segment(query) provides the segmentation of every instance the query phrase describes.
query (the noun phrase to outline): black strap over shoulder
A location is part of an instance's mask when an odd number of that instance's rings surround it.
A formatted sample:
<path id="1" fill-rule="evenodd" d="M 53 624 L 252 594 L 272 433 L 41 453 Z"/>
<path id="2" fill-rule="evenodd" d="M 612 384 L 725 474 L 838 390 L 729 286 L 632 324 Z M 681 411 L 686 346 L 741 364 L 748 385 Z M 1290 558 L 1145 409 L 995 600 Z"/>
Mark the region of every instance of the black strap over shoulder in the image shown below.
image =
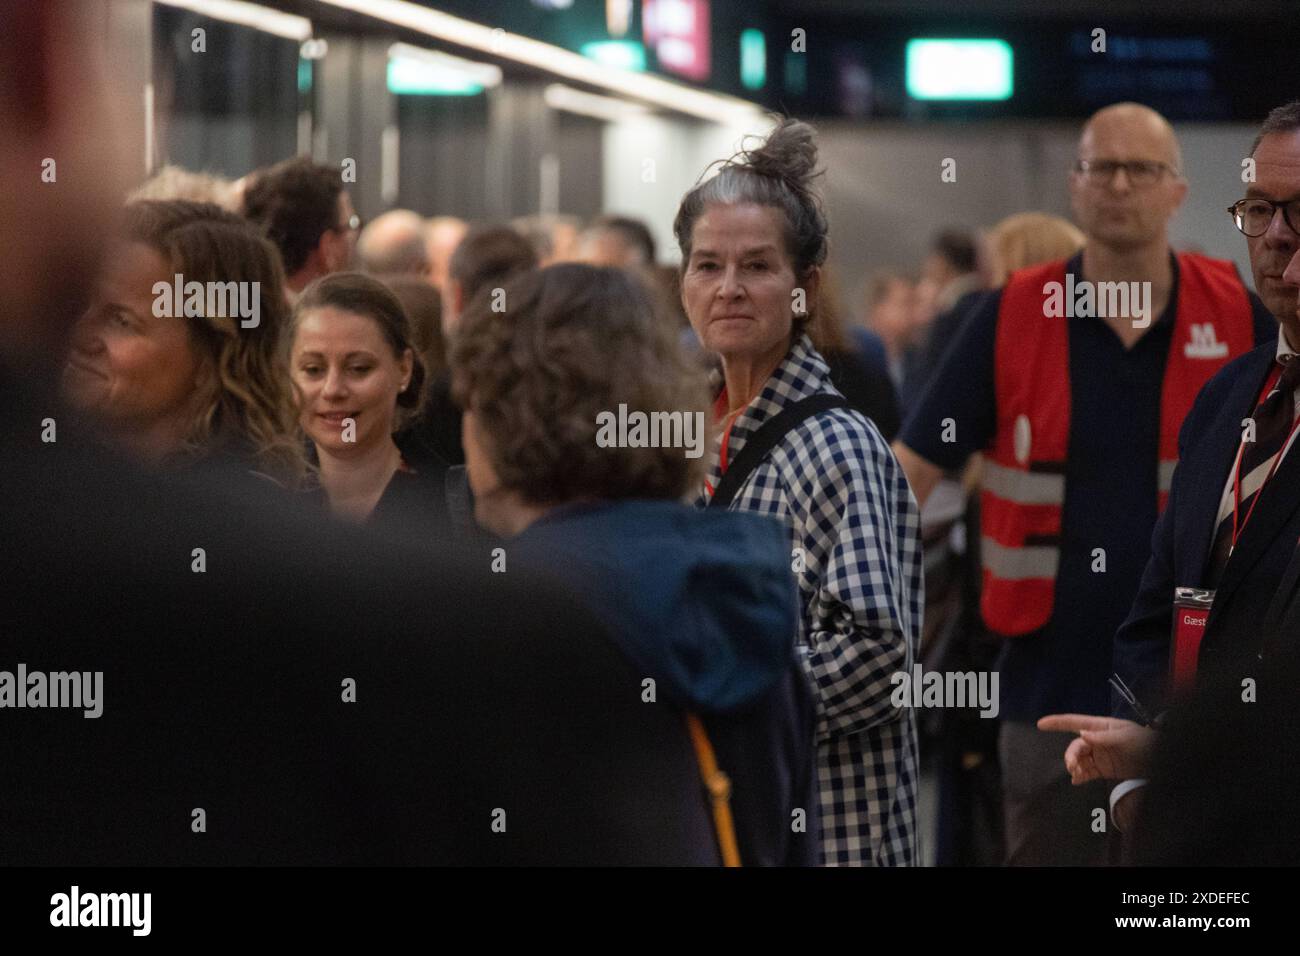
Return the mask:
<path id="1" fill-rule="evenodd" d="M 764 422 L 750 438 L 728 466 L 709 503 L 709 507 L 727 508 L 751 473 L 782 440 L 790 432 L 805 420 L 830 409 L 851 407 L 847 399 L 842 396 L 823 393 L 809 396 L 786 407 L 776 415 Z"/>

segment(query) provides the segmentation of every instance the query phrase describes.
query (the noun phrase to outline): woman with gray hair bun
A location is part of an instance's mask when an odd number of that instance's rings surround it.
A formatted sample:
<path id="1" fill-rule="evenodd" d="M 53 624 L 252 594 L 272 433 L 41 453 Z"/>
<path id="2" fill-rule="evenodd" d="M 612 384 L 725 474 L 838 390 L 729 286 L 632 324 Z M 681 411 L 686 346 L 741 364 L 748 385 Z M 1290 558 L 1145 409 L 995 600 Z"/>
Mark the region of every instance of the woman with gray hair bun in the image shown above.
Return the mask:
<path id="1" fill-rule="evenodd" d="M 787 530 L 801 601 L 800 654 L 817 703 L 818 776 L 822 831 L 822 862 L 829 865 L 909 865 L 917 862 L 916 815 L 918 761 L 915 720 L 910 708 L 894 706 L 895 675 L 910 673 L 921 625 L 923 581 L 918 512 L 905 476 L 879 432 L 831 384 L 826 363 L 805 332 L 817 310 L 822 268 L 828 253 L 828 225 L 813 187 L 818 157 L 811 127 L 785 118 L 762 145 L 723 162 L 716 175 L 693 188 L 682 200 L 673 226 L 682 254 L 682 304 L 704 348 L 720 356 L 723 371 L 712 409 L 720 430 L 698 505 L 779 517 Z"/>

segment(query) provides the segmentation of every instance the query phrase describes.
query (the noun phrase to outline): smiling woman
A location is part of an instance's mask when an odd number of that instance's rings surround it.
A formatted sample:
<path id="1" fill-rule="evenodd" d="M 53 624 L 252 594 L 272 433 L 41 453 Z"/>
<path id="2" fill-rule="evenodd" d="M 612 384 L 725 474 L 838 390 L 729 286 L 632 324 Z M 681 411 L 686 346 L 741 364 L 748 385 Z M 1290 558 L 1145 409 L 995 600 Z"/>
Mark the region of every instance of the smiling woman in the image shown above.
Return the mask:
<path id="1" fill-rule="evenodd" d="M 412 518 L 427 518 L 440 524 L 444 510 L 442 471 L 423 466 L 418 474 L 404 459 L 394 436 L 420 404 L 425 376 L 422 361 L 413 348 L 410 323 L 398 299 L 383 283 L 359 273 L 336 273 L 309 284 L 295 306 L 289 343 L 290 374 L 299 407 L 299 425 L 315 447 L 323 492 L 333 514 L 357 522 L 385 522 L 392 516 L 404 524 Z"/>
<path id="2" fill-rule="evenodd" d="M 286 320 L 281 267 L 275 249 L 242 219 L 211 204 L 179 201 L 138 201 L 127 206 L 124 229 L 115 245 L 92 303 L 75 328 L 63 380 L 64 398 L 105 440 L 153 463 L 173 465 L 226 460 L 289 485 L 298 482 L 308 470 L 300 448 L 292 439 L 293 412 L 290 393 L 279 371 L 278 340 Z M 159 307 L 156 286 L 170 286 L 179 276 L 204 288 L 218 284 L 252 291 L 256 304 L 218 297 L 221 301 L 195 301 L 174 315 Z M 248 326 L 244 313 L 259 315 L 256 327 Z"/>

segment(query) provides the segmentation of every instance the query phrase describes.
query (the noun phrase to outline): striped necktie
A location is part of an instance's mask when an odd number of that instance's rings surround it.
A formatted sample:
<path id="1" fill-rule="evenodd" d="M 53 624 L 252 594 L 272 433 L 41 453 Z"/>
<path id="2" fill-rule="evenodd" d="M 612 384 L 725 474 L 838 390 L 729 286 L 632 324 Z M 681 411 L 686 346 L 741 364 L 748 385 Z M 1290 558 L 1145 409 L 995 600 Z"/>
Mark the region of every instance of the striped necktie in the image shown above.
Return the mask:
<path id="1" fill-rule="evenodd" d="M 1300 361 L 1292 361 L 1293 355 L 1279 357 L 1282 371 L 1277 383 L 1256 408 L 1252 416 L 1255 424 L 1255 441 L 1244 443 L 1239 467 L 1241 501 L 1237 506 L 1238 535 L 1257 497 L 1261 493 L 1275 461 L 1285 448 L 1295 420 L 1295 391 L 1300 382 Z M 1234 515 L 1230 509 L 1218 524 L 1210 560 L 1207 587 L 1217 587 L 1233 549 Z"/>

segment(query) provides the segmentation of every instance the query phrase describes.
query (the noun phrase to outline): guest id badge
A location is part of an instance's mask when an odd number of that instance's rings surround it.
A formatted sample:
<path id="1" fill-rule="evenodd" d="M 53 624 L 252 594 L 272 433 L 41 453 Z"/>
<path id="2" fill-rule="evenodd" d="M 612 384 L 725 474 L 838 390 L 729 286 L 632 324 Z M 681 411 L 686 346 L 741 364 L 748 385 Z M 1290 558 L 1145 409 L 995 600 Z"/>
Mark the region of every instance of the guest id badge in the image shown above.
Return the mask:
<path id="1" fill-rule="evenodd" d="M 1173 692 L 1180 695 L 1190 691 L 1194 684 L 1200 647 L 1216 591 L 1186 587 L 1176 587 L 1173 605 L 1175 614 L 1170 664 L 1170 681 Z"/>

